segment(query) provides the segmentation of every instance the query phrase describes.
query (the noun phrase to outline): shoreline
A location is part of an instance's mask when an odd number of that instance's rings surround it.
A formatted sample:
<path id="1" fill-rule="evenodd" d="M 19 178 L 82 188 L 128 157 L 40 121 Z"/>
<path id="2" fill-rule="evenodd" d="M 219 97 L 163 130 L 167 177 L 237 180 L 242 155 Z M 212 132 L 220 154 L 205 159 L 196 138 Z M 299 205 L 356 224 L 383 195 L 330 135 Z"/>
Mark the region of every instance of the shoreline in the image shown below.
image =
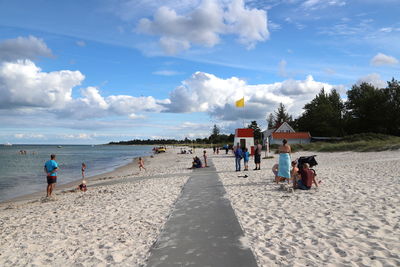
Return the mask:
<path id="1" fill-rule="evenodd" d="M 111 265 L 126 266 L 143 266 L 149 255 L 150 249 L 157 240 L 163 226 L 168 219 L 192 171 L 187 169 L 188 165 L 192 159 L 192 155 L 177 155 L 178 149 L 168 148 L 166 153 L 157 154 L 152 157 L 144 157 L 146 171 L 139 171 L 136 157 L 129 164 L 122 166 L 111 172 L 91 177 L 87 191 L 62 192 L 63 189 L 71 184 L 57 187 L 55 199 L 49 201 L 33 197 L 34 201 L 24 201 L 14 202 L 0 209 L 0 224 L 2 225 L 0 251 L 0 266 L 25 266 L 29 265 L 42 266 L 65 266 L 107 266 Z M 73 188 L 78 185 L 74 182 Z"/>
<path id="2" fill-rule="evenodd" d="M 87 183 L 87 187 L 90 189 L 91 183 L 100 181 L 105 180 L 113 179 L 117 179 L 120 172 L 125 173 L 131 169 L 133 170 L 137 164 L 138 157 L 141 157 L 149 162 L 151 161 L 147 160 L 155 155 L 154 154 L 149 156 L 143 156 L 133 157 L 131 162 L 125 164 L 117 167 L 113 170 L 91 176 L 84 177 Z M 39 199 L 46 195 L 46 188 L 44 184 L 43 190 L 31 193 L 26 194 L 2 201 L 0 201 L 0 207 L 16 204 L 22 204 Z M 71 181 L 64 184 L 57 184 L 54 193 L 55 195 L 59 195 L 63 191 L 76 189 L 79 184 L 81 183 L 82 179 L 76 179 L 78 180 Z M 114 178 L 108 178 L 112 176 Z"/>

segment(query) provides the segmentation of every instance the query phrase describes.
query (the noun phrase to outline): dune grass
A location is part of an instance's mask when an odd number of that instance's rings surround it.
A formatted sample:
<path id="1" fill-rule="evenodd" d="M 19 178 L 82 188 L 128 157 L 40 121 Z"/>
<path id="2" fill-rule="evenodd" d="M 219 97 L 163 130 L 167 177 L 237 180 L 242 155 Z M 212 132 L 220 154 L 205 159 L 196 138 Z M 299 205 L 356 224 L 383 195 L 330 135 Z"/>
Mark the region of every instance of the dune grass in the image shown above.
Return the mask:
<path id="1" fill-rule="evenodd" d="M 358 134 L 344 137 L 341 141 L 332 143 L 324 142 L 317 142 L 308 144 L 304 144 L 292 145 L 293 152 L 302 150 L 305 151 L 330 152 L 349 151 L 365 152 L 376 151 L 395 150 L 400 149 L 400 137 L 380 134 L 368 133 Z"/>

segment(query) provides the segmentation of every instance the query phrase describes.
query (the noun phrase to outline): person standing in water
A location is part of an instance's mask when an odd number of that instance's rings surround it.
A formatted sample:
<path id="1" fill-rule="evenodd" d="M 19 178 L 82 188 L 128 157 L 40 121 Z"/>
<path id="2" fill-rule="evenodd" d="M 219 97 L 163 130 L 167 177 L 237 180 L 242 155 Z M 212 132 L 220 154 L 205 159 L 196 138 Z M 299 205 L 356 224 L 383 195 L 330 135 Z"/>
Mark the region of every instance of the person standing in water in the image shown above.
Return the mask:
<path id="1" fill-rule="evenodd" d="M 85 174 L 86 164 L 84 163 L 83 162 L 81 166 L 82 180 L 85 178 Z"/>
<path id="2" fill-rule="evenodd" d="M 52 197 L 52 193 L 55 187 L 55 185 L 57 181 L 57 171 L 59 170 L 58 165 L 59 164 L 55 161 L 56 159 L 56 155 L 51 153 L 50 160 L 46 162 L 44 166 L 44 170 L 47 176 L 47 184 L 48 182 L 47 189 L 47 193 L 46 197 Z"/>

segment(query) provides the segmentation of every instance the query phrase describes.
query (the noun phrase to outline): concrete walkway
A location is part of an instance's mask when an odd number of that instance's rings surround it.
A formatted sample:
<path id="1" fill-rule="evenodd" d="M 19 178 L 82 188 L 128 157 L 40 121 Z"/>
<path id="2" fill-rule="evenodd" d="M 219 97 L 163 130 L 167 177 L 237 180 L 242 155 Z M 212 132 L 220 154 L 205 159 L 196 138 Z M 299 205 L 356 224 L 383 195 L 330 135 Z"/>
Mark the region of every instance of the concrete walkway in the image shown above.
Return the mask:
<path id="1" fill-rule="evenodd" d="M 166 224 L 158 240 L 151 250 L 151 254 L 147 262 L 147 266 L 213 266 L 248 267 L 257 266 L 256 260 L 250 248 L 243 246 L 240 240 L 243 236 L 243 232 L 228 200 L 224 198 L 225 190 L 213 166 L 205 169 L 198 169 L 193 172 L 183 190 L 182 195 L 178 200 L 174 210 Z"/>

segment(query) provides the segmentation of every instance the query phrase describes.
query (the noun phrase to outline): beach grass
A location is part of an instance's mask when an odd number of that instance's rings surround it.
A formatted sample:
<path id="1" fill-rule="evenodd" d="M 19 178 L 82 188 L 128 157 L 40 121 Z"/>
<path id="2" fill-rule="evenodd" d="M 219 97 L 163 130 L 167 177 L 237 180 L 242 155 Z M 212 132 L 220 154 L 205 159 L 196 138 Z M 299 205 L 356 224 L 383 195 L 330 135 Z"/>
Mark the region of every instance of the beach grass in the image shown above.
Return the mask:
<path id="1" fill-rule="evenodd" d="M 298 151 L 306 151 L 329 152 L 352 151 L 359 152 L 369 152 L 378 151 L 395 150 L 400 149 L 400 137 L 381 134 L 369 133 L 364 133 L 355 135 L 345 136 L 341 141 L 335 142 L 318 142 L 307 144 L 295 144 L 291 146 L 293 152 Z"/>

